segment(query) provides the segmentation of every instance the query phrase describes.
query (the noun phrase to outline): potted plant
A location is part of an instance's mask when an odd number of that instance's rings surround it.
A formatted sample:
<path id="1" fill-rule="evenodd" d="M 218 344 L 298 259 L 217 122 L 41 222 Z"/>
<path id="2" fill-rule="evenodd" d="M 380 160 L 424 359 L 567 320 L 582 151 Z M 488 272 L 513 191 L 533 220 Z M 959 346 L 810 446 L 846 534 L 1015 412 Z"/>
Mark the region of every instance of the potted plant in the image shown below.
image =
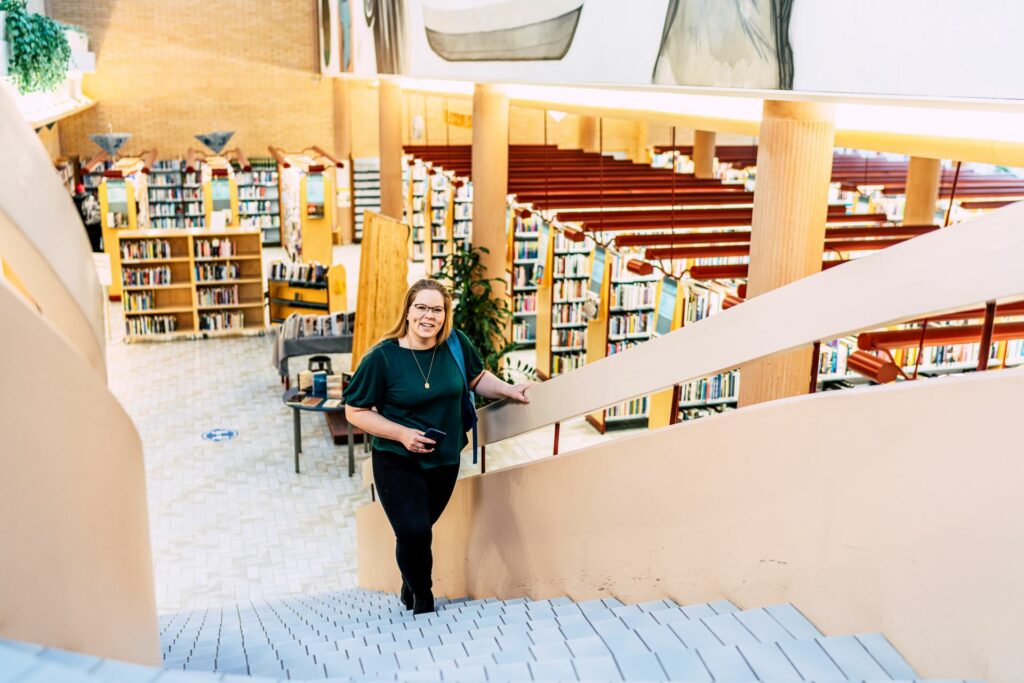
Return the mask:
<path id="1" fill-rule="evenodd" d="M 0 0 L 0 12 L 3 16 L 4 35 L 9 53 L 7 60 L 7 70 L 8 78 L 21 94 L 53 91 L 66 80 L 71 51 L 63 25 L 49 17 L 28 12 L 25 0 Z"/>
<path id="2" fill-rule="evenodd" d="M 534 368 L 516 359 L 508 358 L 509 354 L 516 349 L 516 344 L 508 340 L 507 331 L 512 319 L 512 312 L 506 300 L 492 296 L 494 283 L 502 281 L 498 278 L 484 278 L 481 254 L 490 252 L 484 247 L 472 247 L 465 250 L 457 249 L 451 254 L 446 256 L 442 269 L 431 276 L 436 279 L 450 283 L 453 299 L 453 326 L 466 334 L 480 352 L 485 368 L 506 381 L 535 380 L 536 376 Z"/>

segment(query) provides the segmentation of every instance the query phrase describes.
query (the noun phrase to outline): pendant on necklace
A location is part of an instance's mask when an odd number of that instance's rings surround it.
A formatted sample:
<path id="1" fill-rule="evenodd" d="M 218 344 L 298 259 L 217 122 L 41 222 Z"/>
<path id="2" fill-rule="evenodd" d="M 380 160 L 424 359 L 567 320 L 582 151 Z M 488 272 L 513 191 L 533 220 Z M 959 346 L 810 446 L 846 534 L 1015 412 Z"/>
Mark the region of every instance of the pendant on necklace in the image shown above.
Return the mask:
<path id="1" fill-rule="evenodd" d="M 424 383 L 424 388 L 427 389 L 431 388 L 430 387 L 429 381 Z"/>

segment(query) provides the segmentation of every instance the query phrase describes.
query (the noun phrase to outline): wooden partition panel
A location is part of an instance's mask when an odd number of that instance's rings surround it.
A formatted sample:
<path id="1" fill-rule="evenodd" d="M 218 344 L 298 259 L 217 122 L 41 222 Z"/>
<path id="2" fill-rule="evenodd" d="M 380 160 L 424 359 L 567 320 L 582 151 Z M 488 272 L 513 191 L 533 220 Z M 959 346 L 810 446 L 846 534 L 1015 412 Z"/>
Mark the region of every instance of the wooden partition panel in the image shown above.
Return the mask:
<path id="1" fill-rule="evenodd" d="M 356 367 L 364 353 L 380 340 L 381 336 L 394 325 L 401 312 L 404 295 L 408 288 L 408 244 L 410 227 L 404 223 L 367 210 L 364 215 L 364 221 L 353 345 L 352 368 Z"/>
<path id="2" fill-rule="evenodd" d="M 105 380 L 59 333 L 5 282 L 0 282 L 0 371 L 6 387 L 0 394 L 0 411 L 3 439 L 0 449 L 0 597 L 0 636 L 149 665 L 159 665 L 160 656 L 142 444 L 131 420 L 105 385 Z"/>
<path id="3" fill-rule="evenodd" d="M 1019 615 L 1024 608 L 1024 552 L 1011 540 L 1024 537 L 1024 504 L 1019 494 L 1024 461 L 1017 457 L 1019 398 L 1024 388 L 1024 373 L 1006 371 L 789 398 L 627 437 L 570 453 L 461 480 L 447 509 L 434 529 L 434 593 L 455 596 L 618 598 L 627 602 L 669 598 L 688 604 L 728 598 L 743 609 L 791 601 L 827 635 L 882 631 L 924 678 L 941 675 L 1011 683 L 1024 667 L 1024 649 L 1019 647 Z M 396 592 L 401 582 L 395 565 L 393 535 L 378 502 L 357 510 L 360 586 Z"/>

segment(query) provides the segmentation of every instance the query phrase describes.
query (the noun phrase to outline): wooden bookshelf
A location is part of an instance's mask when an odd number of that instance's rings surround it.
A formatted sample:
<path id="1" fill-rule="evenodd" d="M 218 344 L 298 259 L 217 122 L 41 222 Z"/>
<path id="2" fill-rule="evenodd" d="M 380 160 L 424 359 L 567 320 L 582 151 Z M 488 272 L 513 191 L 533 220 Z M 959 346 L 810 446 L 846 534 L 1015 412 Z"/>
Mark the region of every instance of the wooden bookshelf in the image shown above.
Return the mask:
<path id="1" fill-rule="evenodd" d="M 272 324 L 280 324 L 292 313 L 325 315 L 331 313 L 347 311 L 347 296 L 346 275 L 344 265 L 336 264 L 327 269 L 325 278 L 318 280 L 268 279 L 269 318 Z"/>
<path id="2" fill-rule="evenodd" d="M 411 226 L 409 245 L 409 257 L 415 262 L 423 261 L 426 248 L 425 245 L 427 229 L 427 225 L 430 177 L 427 166 L 417 159 L 409 159 L 412 165 L 406 164 L 406 220 Z"/>
<path id="3" fill-rule="evenodd" d="M 583 366 L 586 361 L 586 321 L 583 314 L 591 261 L 595 245 L 594 240 L 585 236 L 579 243 L 570 239 L 558 224 L 550 224 L 550 237 L 543 277 L 537 291 L 538 308 L 536 346 L 538 371 L 546 378 Z"/>
<path id="4" fill-rule="evenodd" d="M 261 256 L 261 234 L 259 230 L 152 229 L 148 230 L 123 230 L 118 233 L 119 267 L 115 272 L 115 279 L 123 288 L 122 302 L 126 323 L 126 340 L 135 341 L 175 338 L 200 335 L 238 333 L 265 328 Z"/>
<path id="5" fill-rule="evenodd" d="M 542 259 L 547 260 L 547 236 L 550 231 L 540 214 L 513 210 L 510 230 L 512 263 L 511 268 L 511 291 L 513 315 L 512 341 L 521 347 L 528 348 L 536 345 L 538 334 L 537 326 L 538 280 L 539 265 L 543 266 Z M 540 247 L 542 231 L 544 244 L 543 255 Z"/>
<path id="6" fill-rule="evenodd" d="M 335 182 L 335 166 L 332 159 L 323 154 L 287 153 L 272 147 L 271 151 L 277 162 L 280 182 L 281 230 L 282 245 L 291 260 L 306 262 L 332 263 L 336 201 Z"/>
<path id="7" fill-rule="evenodd" d="M 248 158 L 250 165 L 248 169 L 239 168 L 235 174 L 238 191 L 238 210 L 240 227 L 261 229 L 262 234 L 263 245 L 281 245 L 281 228 L 280 181 L 276 161 L 270 157 Z"/>
<path id="8" fill-rule="evenodd" d="M 450 179 L 443 172 L 436 172 L 430 177 L 429 212 L 429 229 L 424 231 L 423 260 L 429 257 L 427 274 L 431 275 L 444 267 L 446 257 L 452 253 L 452 227 L 454 191 Z"/>
<path id="9" fill-rule="evenodd" d="M 353 207 L 356 242 L 361 241 L 364 216 L 365 211 L 380 212 L 380 157 L 359 157 L 353 159 Z"/>
<path id="10" fill-rule="evenodd" d="M 184 227 L 184 203 L 183 196 L 184 174 L 184 161 L 176 159 L 166 159 L 155 162 L 149 173 L 148 192 L 150 228 L 180 229 Z"/>

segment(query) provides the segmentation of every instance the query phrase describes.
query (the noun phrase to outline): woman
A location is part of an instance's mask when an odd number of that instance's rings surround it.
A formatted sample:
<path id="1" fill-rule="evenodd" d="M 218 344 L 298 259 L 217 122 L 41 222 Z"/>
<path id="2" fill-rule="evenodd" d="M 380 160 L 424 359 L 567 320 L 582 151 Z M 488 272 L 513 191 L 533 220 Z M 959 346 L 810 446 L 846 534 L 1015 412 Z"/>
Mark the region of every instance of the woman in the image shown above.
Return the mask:
<path id="1" fill-rule="evenodd" d="M 461 404 L 465 383 L 448 341 L 451 334 L 458 334 L 470 389 L 487 398 L 507 398 L 527 404 L 526 391 L 530 383 L 510 385 L 484 369 L 478 352 L 464 333 L 452 330 L 450 293 L 441 283 L 425 278 L 412 285 L 405 296 L 403 314 L 392 330 L 364 356 L 345 392 L 346 417 L 353 425 L 374 436 L 372 462 L 375 487 L 395 535 L 397 562 L 403 578 L 402 601 L 417 614 L 435 611 L 432 590 L 432 528 L 450 499 L 459 471 L 460 453 L 467 443 L 466 432 L 469 425 L 462 425 Z M 424 435 L 430 428 L 444 433 L 439 442 Z"/>

